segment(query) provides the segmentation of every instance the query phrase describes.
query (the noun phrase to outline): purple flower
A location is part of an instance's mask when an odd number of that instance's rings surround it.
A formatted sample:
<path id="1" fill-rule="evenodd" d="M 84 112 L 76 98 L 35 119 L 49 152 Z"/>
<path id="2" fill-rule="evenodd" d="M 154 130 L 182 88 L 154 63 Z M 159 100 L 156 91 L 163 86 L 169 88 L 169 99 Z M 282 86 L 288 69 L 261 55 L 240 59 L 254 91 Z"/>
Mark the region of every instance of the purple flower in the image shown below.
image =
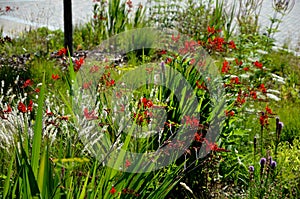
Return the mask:
<path id="1" fill-rule="evenodd" d="M 263 168 L 266 162 L 266 158 L 261 158 L 260 163 L 261 167 Z"/>
<path id="2" fill-rule="evenodd" d="M 249 172 L 254 172 L 254 166 L 249 166 Z"/>
<path id="3" fill-rule="evenodd" d="M 275 168 L 277 165 L 276 161 L 273 161 L 273 159 L 270 165 L 272 169 L 276 169 Z"/>
<path id="4" fill-rule="evenodd" d="M 284 125 L 283 122 L 279 122 L 278 124 L 279 126 L 280 131 L 282 129 Z"/>

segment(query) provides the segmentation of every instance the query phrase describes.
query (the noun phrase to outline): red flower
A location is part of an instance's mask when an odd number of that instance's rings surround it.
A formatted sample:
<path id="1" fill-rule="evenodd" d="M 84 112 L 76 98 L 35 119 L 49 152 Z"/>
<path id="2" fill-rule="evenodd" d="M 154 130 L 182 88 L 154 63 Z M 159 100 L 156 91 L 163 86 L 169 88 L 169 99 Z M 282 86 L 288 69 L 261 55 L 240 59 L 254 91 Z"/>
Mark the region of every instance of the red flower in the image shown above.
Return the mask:
<path id="1" fill-rule="evenodd" d="M 256 61 L 253 63 L 255 67 L 256 66 L 258 68 L 262 69 L 263 65 L 263 64 L 257 61 Z"/>
<path id="2" fill-rule="evenodd" d="M 5 113 L 10 113 L 12 110 L 10 106 L 11 105 L 8 105 L 6 110 L 2 111 Z"/>
<path id="3" fill-rule="evenodd" d="M 214 27 L 212 27 L 208 26 L 207 28 L 207 32 L 211 34 L 215 34 L 217 32 Z"/>
<path id="4" fill-rule="evenodd" d="M 240 82 L 238 77 L 234 77 L 231 79 L 231 83 L 237 84 L 241 84 L 241 82 Z"/>
<path id="5" fill-rule="evenodd" d="M 10 6 L 6 6 L 5 8 L 6 12 L 11 11 L 11 7 Z"/>
<path id="6" fill-rule="evenodd" d="M 63 48 L 61 49 L 57 52 L 58 57 L 59 56 L 61 56 L 66 55 L 67 51 L 67 49 L 65 48 Z"/>
<path id="7" fill-rule="evenodd" d="M 52 113 L 48 108 L 46 111 L 46 115 L 48 116 L 52 116 L 53 115 L 53 111 Z"/>
<path id="8" fill-rule="evenodd" d="M 231 115 L 229 116 L 234 116 L 235 112 L 232 110 L 231 111 L 225 110 L 225 115 L 227 116 Z"/>
<path id="9" fill-rule="evenodd" d="M 93 65 L 95 66 L 91 67 L 90 72 L 89 70 L 90 73 L 94 73 L 98 71 L 99 70 L 99 66 Z"/>
<path id="10" fill-rule="evenodd" d="M 254 91 L 250 91 L 250 95 L 251 95 L 253 99 L 257 99 L 257 93 Z"/>
<path id="11" fill-rule="evenodd" d="M 242 60 L 239 61 L 236 57 L 235 61 L 238 66 L 241 66 L 243 64 Z"/>
<path id="12" fill-rule="evenodd" d="M 170 64 L 172 61 L 172 59 L 168 57 L 166 61 L 166 64 Z"/>
<path id="13" fill-rule="evenodd" d="M 29 86 L 32 86 L 33 84 L 32 80 L 29 79 L 25 81 L 22 88 L 25 88 Z"/>
<path id="14" fill-rule="evenodd" d="M 259 90 L 260 88 L 261 92 L 266 93 L 267 91 L 264 85 L 265 84 L 261 84 Z"/>
<path id="15" fill-rule="evenodd" d="M 52 74 L 52 79 L 55 80 L 59 79 L 60 78 L 58 74 L 54 74 L 56 75 Z"/>
<path id="16" fill-rule="evenodd" d="M 178 36 L 176 38 L 172 33 L 172 39 L 175 43 L 176 42 L 180 39 L 180 34 L 176 35 Z"/>
<path id="17" fill-rule="evenodd" d="M 110 191 L 110 195 L 111 193 L 112 195 L 116 193 L 116 189 L 113 187 L 115 186 L 113 186 Z"/>
<path id="18" fill-rule="evenodd" d="M 208 146 L 211 151 L 220 152 L 230 152 L 230 151 L 223 148 L 219 148 L 217 144 L 215 143 L 208 143 Z"/>
<path id="19" fill-rule="evenodd" d="M 199 120 L 194 117 L 186 116 L 184 116 L 186 121 L 186 123 L 185 121 L 186 125 L 188 125 L 192 127 L 198 127 L 199 125 Z"/>
<path id="20" fill-rule="evenodd" d="M 114 85 L 115 84 L 115 80 L 109 80 L 111 81 L 106 81 L 106 86 L 109 87 Z"/>
<path id="21" fill-rule="evenodd" d="M 229 63 L 225 60 L 224 60 L 222 68 L 222 73 L 228 73 L 228 72 L 230 69 Z"/>
<path id="22" fill-rule="evenodd" d="M 87 82 L 83 83 L 83 87 L 82 85 L 83 89 L 88 89 L 92 84 L 91 80 L 90 82 Z"/>
<path id="23" fill-rule="evenodd" d="M 207 87 L 206 87 L 204 82 L 203 81 L 200 85 L 199 80 L 197 80 L 196 83 L 197 88 L 205 90 L 207 90 Z"/>
<path id="24" fill-rule="evenodd" d="M 37 88 L 36 87 L 35 92 L 39 93 L 41 91 L 39 90 L 41 89 Z"/>
<path id="25" fill-rule="evenodd" d="M 84 58 L 82 57 L 81 56 L 79 60 L 75 60 L 74 72 L 75 70 L 77 72 L 81 67 L 84 62 Z"/>
<path id="26" fill-rule="evenodd" d="M 30 99 L 29 104 L 27 108 L 28 109 L 26 110 L 31 112 L 33 107 L 33 101 L 31 100 Z"/>
<path id="27" fill-rule="evenodd" d="M 167 52 L 166 50 L 165 50 L 161 50 L 159 54 L 163 55 L 168 53 Z"/>
<path id="28" fill-rule="evenodd" d="M 237 97 L 237 98 L 236 102 L 242 105 L 243 104 L 246 102 L 245 98 L 241 98 L 241 94 L 239 93 Z"/>
<path id="29" fill-rule="evenodd" d="M 146 108 L 151 108 L 153 106 L 153 102 L 151 100 L 147 100 L 144 96 L 141 100 L 141 103 L 143 104 L 144 108 L 148 107 Z"/>
<path id="30" fill-rule="evenodd" d="M 202 143 L 203 142 L 205 138 L 203 138 L 203 135 L 196 132 L 194 135 L 194 138 L 196 142 L 201 142 Z"/>
<path id="31" fill-rule="evenodd" d="M 125 166 L 127 169 L 131 164 L 131 162 L 130 161 L 126 159 Z"/>
<path id="32" fill-rule="evenodd" d="M 269 114 L 273 114 L 272 110 L 267 106 L 266 105 L 266 109 L 265 107 L 267 113 Z"/>
<path id="33" fill-rule="evenodd" d="M 26 113 L 27 111 L 25 104 L 24 104 L 20 101 L 18 105 L 18 110 L 23 113 Z"/>
<path id="34" fill-rule="evenodd" d="M 249 69 L 249 67 L 244 67 L 243 69 L 244 71 L 248 71 Z"/>
<path id="35" fill-rule="evenodd" d="M 63 120 L 68 121 L 69 119 L 69 117 L 67 116 L 61 116 L 61 120 Z"/>
<path id="36" fill-rule="evenodd" d="M 95 111 L 94 110 L 90 112 L 89 112 L 87 108 L 85 108 L 84 111 L 84 115 L 87 120 L 92 120 L 97 119 L 99 118 L 95 115 Z"/>
<path id="37" fill-rule="evenodd" d="M 262 115 L 261 115 L 259 120 L 260 120 L 261 127 L 262 126 L 266 126 L 264 125 L 268 124 L 268 116 L 264 113 L 262 111 Z"/>
<path id="38" fill-rule="evenodd" d="M 235 45 L 234 41 L 231 40 L 228 44 L 229 46 L 229 48 L 234 49 L 236 49 L 236 45 Z"/>

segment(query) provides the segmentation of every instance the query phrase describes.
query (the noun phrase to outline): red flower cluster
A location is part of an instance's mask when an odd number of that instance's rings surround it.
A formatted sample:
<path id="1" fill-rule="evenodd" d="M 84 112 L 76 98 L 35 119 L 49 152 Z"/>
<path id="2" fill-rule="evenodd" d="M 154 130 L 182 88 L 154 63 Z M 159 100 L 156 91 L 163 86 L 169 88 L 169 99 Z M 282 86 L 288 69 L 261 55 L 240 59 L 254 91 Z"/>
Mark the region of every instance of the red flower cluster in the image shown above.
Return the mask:
<path id="1" fill-rule="evenodd" d="M 234 116 L 235 113 L 232 109 L 231 111 L 225 110 L 225 114 L 227 117 L 230 116 Z"/>
<path id="2" fill-rule="evenodd" d="M 108 88 L 115 85 L 115 80 L 111 79 L 110 75 L 111 76 L 110 72 L 106 73 L 108 74 L 103 74 L 101 78 L 100 77 L 100 82 L 105 85 L 106 85 L 107 89 Z"/>
<path id="3" fill-rule="evenodd" d="M 25 87 L 32 86 L 33 85 L 33 81 L 29 79 L 25 81 L 22 87 L 23 88 L 27 88 Z"/>
<path id="4" fill-rule="evenodd" d="M 230 69 L 229 62 L 228 62 L 225 60 L 224 60 L 222 68 L 222 72 L 223 74 L 228 73 L 228 72 Z"/>
<path id="5" fill-rule="evenodd" d="M 133 116 L 134 121 L 139 125 L 145 124 L 149 124 L 151 121 L 150 117 L 153 115 L 147 110 L 144 111 L 140 113 L 134 113 Z"/>
<path id="6" fill-rule="evenodd" d="M 20 101 L 18 105 L 18 110 L 23 113 L 30 112 L 32 111 L 33 107 L 33 102 L 34 101 L 30 100 L 28 105 L 26 109 L 26 105 Z"/>
<path id="7" fill-rule="evenodd" d="M 97 117 L 96 114 L 94 110 L 93 110 L 89 112 L 87 108 L 85 108 L 84 111 L 84 115 L 87 121 L 88 120 L 93 120 L 98 119 L 98 115 Z"/>
<path id="8" fill-rule="evenodd" d="M 143 108 L 151 108 L 153 106 L 153 102 L 152 101 L 147 99 L 147 98 L 144 97 L 140 99 L 142 100 L 140 101 L 143 106 Z"/>
<path id="9" fill-rule="evenodd" d="M 212 142 L 209 142 L 205 137 L 204 138 L 202 134 L 196 133 L 195 132 L 194 138 L 196 142 L 204 143 L 202 142 L 206 143 L 206 151 L 224 152 L 230 152 L 230 151 L 223 148 L 219 148 L 217 144 Z"/>
<path id="10" fill-rule="evenodd" d="M 191 127 L 196 128 L 199 126 L 199 120 L 197 118 L 188 116 L 184 116 L 185 122 L 186 125 Z"/>
<path id="11" fill-rule="evenodd" d="M 79 60 L 77 58 L 75 61 L 74 71 L 76 72 L 79 71 L 79 70 L 84 62 L 84 58 L 82 57 L 80 57 Z"/>
<path id="12" fill-rule="evenodd" d="M 262 69 L 263 65 L 263 64 L 257 61 L 256 61 L 253 63 L 255 67 Z"/>
<path id="13" fill-rule="evenodd" d="M 59 50 L 56 54 L 57 56 L 61 57 L 66 55 L 67 53 L 67 49 L 65 48 L 63 48 Z"/>

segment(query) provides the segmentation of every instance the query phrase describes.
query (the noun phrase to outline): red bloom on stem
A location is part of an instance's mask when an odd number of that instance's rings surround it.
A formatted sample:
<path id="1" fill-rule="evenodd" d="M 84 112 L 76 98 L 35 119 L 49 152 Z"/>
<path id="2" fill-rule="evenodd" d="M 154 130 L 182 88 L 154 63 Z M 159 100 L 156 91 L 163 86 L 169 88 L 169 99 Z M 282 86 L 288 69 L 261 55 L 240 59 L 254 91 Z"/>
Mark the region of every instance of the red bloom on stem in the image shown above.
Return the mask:
<path id="1" fill-rule="evenodd" d="M 267 106 L 266 105 L 266 109 L 265 107 L 267 113 L 269 114 L 273 114 L 272 110 Z"/>
<path id="2" fill-rule="evenodd" d="M 253 99 L 257 99 L 257 93 L 254 91 L 250 91 L 250 95 L 251 95 Z"/>
<path id="3" fill-rule="evenodd" d="M 95 66 L 92 66 L 89 72 L 92 73 L 94 73 L 98 71 L 99 70 L 99 66 L 93 65 Z"/>
<path id="4" fill-rule="evenodd" d="M 264 125 L 268 124 L 268 116 L 263 112 L 262 111 L 262 115 L 261 115 L 259 120 L 260 120 L 261 127 L 262 126 L 266 126 Z"/>
<path id="5" fill-rule="evenodd" d="M 81 56 L 79 60 L 75 60 L 74 72 L 75 70 L 77 72 L 81 67 L 84 62 L 84 58 L 82 57 Z"/>
<path id="6" fill-rule="evenodd" d="M 58 74 L 54 74 L 56 75 L 52 74 L 52 79 L 55 80 L 59 79 L 60 78 Z"/>
<path id="7" fill-rule="evenodd" d="M 242 60 L 239 61 L 236 57 L 235 61 L 238 66 L 240 66 L 244 63 L 243 62 Z"/>
<path id="8" fill-rule="evenodd" d="M 33 108 L 33 101 L 31 99 L 29 102 L 28 108 L 27 106 L 27 111 L 30 111 L 31 112 Z"/>
<path id="9" fill-rule="evenodd" d="M 230 151 L 223 148 L 219 148 L 217 144 L 215 143 L 207 143 L 209 148 L 211 151 L 220 152 L 230 152 Z"/>
<path id="10" fill-rule="evenodd" d="M 261 91 L 261 92 L 266 93 L 267 91 L 264 85 L 265 84 L 261 84 L 259 88 Z"/>
<path id="11" fill-rule="evenodd" d="M 29 79 L 25 81 L 23 85 L 23 88 L 25 88 L 29 86 L 32 86 L 33 85 L 33 81 Z"/>
<path id="12" fill-rule="evenodd" d="M 131 164 L 131 162 L 130 161 L 126 159 L 125 166 L 127 169 Z"/>
<path id="13" fill-rule="evenodd" d="M 5 113 L 10 113 L 12 110 L 10 105 L 8 105 L 6 110 L 2 111 Z"/>
<path id="14" fill-rule="evenodd" d="M 237 98 L 236 102 L 241 105 L 245 103 L 246 102 L 245 98 L 242 98 L 240 92 L 237 97 Z"/>
<path id="15" fill-rule="evenodd" d="M 141 103 L 143 104 L 144 108 L 148 107 L 146 108 L 151 108 L 153 106 L 153 102 L 151 100 L 147 100 L 144 96 L 141 100 Z"/>
<path id="16" fill-rule="evenodd" d="M 198 127 L 199 125 L 199 120 L 197 118 L 188 116 L 184 116 L 186 121 L 185 124 L 192 127 Z"/>
<path id="17" fill-rule="evenodd" d="M 249 69 L 249 67 L 244 67 L 243 69 L 244 71 L 248 71 Z"/>
<path id="18" fill-rule="evenodd" d="M 83 83 L 83 87 L 82 85 L 83 89 L 88 89 L 92 84 L 91 80 L 90 82 L 87 82 Z"/>
<path id="19" fill-rule="evenodd" d="M 230 69 L 229 63 L 225 60 L 223 63 L 222 69 L 222 73 L 228 73 L 228 72 Z"/>
<path id="20" fill-rule="evenodd" d="M 113 80 L 108 81 L 107 79 L 106 84 L 106 86 L 109 87 L 114 85 L 115 84 L 115 80 L 111 79 Z"/>
<path id="21" fill-rule="evenodd" d="M 175 37 L 172 33 L 172 39 L 175 43 L 176 42 L 180 39 L 180 34 L 179 34 Z"/>
<path id="22" fill-rule="evenodd" d="M 207 32 L 211 34 L 215 34 L 217 32 L 213 26 L 212 27 L 208 26 L 207 28 Z"/>
<path id="23" fill-rule="evenodd" d="M 90 113 L 86 107 L 84 110 L 84 115 L 86 119 L 87 120 L 91 120 L 98 119 L 98 117 L 97 117 L 95 112 L 93 109 Z"/>
<path id="24" fill-rule="evenodd" d="M 58 57 L 59 56 L 61 56 L 66 55 L 67 51 L 67 49 L 65 48 L 63 48 L 61 49 L 57 52 Z"/>
<path id="25" fill-rule="evenodd" d="M 116 188 L 115 190 L 114 185 L 109 192 L 111 193 L 109 194 L 113 194 L 112 195 L 116 193 Z"/>
<path id="26" fill-rule="evenodd" d="M 234 49 L 236 49 L 236 46 L 233 40 L 231 40 L 230 42 L 229 40 L 228 46 L 229 44 L 229 48 Z"/>
<path id="27" fill-rule="evenodd" d="M 11 7 L 10 6 L 6 6 L 5 9 L 6 12 L 11 11 Z"/>
<path id="28" fill-rule="evenodd" d="M 228 116 L 234 116 L 235 113 L 232 109 L 231 111 L 225 110 L 225 115 Z"/>
<path id="29" fill-rule="evenodd" d="M 35 90 L 36 93 L 39 93 L 40 91 L 39 87 L 38 89 L 37 87 Z"/>
<path id="30" fill-rule="evenodd" d="M 207 87 L 206 87 L 204 82 L 203 81 L 200 85 L 199 80 L 197 80 L 196 83 L 197 88 L 205 90 L 207 90 Z"/>
<path id="31" fill-rule="evenodd" d="M 241 84 L 240 80 L 239 82 L 239 77 L 234 77 L 231 79 L 231 83 L 237 84 Z"/>
<path id="32" fill-rule="evenodd" d="M 18 110 L 23 113 L 26 113 L 27 111 L 25 104 L 20 101 L 18 105 Z"/>
<path id="33" fill-rule="evenodd" d="M 253 63 L 255 67 L 262 69 L 263 65 L 263 64 L 257 61 L 256 61 Z"/>

